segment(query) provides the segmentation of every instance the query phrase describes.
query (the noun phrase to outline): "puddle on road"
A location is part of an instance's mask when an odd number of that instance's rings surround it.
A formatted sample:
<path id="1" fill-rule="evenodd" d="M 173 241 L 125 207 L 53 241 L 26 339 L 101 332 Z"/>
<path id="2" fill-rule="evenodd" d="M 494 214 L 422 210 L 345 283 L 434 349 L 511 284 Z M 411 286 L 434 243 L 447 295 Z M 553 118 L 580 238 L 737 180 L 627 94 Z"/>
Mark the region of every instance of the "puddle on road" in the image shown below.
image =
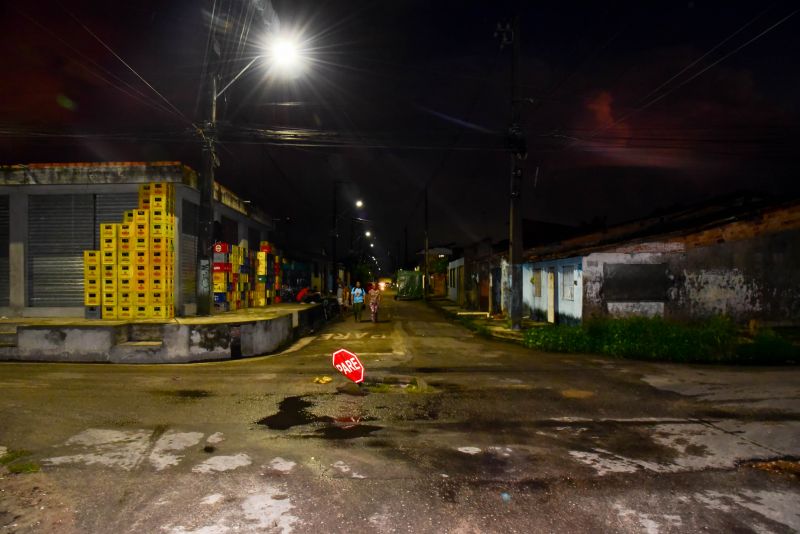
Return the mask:
<path id="1" fill-rule="evenodd" d="M 315 432 L 323 439 L 351 439 L 363 437 L 368 437 L 375 432 L 384 428 L 380 426 L 372 425 L 355 424 L 355 425 L 342 426 L 334 425 L 319 429 Z"/>
<path id="2" fill-rule="evenodd" d="M 278 406 L 279 410 L 277 413 L 257 421 L 257 424 L 262 425 L 274 430 L 287 430 L 295 426 L 300 426 L 320 422 L 333 422 L 332 418 L 325 416 L 316 416 L 308 412 L 306 409 L 312 407 L 312 403 L 306 400 L 301 396 L 291 396 L 285 398 Z"/>
<path id="3" fill-rule="evenodd" d="M 373 425 L 360 424 L 373 419 L 349 416 L 335 418 L 314 415 L 307 410 L 314 405 L 300 396 L 292 396 L 284 399 L 279 404 L 277 413 L 257 421 L 258 424 L 274 430 L 287 430 L 296 426 L 303 426 L 318 423 L 328 423 L 328 426 L 315 430 L 313 434 L 306 437 L 318 437 L 324 439 L 352 439 L 369 436 L 384 427 Z"/>

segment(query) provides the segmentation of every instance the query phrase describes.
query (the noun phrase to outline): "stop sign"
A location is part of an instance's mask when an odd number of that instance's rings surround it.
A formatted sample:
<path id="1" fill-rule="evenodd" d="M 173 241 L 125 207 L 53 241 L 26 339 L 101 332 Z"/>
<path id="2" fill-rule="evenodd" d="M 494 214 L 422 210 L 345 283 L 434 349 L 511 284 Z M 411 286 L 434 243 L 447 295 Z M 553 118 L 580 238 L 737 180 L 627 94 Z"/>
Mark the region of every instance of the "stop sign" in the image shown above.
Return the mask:
<path id="1" fill-rule="evenodd" d="M 339 349 L 333 353 L 332 358 L 333 366 L 346 377 L 356 383 L 363 382 L 365 369 L 357 356 L 345 349 Z"/>

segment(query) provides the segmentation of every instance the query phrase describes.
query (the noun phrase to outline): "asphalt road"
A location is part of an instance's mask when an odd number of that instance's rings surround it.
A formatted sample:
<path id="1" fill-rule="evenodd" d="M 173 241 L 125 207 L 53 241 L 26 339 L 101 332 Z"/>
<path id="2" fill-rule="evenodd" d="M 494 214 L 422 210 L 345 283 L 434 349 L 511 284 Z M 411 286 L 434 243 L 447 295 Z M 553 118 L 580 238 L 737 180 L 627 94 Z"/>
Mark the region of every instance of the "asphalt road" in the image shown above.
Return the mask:
<path id="1" fill-rule="evenodd" d="M 40 468 L 40 472 L 15 474 L 0 466 L 0 532 L 224 534 L 230 532 L 742 532 L 800 532 L 800 486 L 795 463 L 759 465 L 757 461 L 800 458 L 800 371 L 796 369 L 747 369 L 647 364 L 588 356 L 536 353 L 512 344 L 486 340 L 446 320 L 422 303 L 385 300 L 379 324 L 341 319 L 277 355 L 222 363 L 146 366 L 0 363 L 0 451 L 20 457 L 7 466 L 15 471 Z M 331 353 L 342 346 L 358 354 L 366 367 L 367 385 L 363 390 L 352 386 L 331 367 Z M 333 377 L 329 384 L 317 384 L 315 377 Z"/>

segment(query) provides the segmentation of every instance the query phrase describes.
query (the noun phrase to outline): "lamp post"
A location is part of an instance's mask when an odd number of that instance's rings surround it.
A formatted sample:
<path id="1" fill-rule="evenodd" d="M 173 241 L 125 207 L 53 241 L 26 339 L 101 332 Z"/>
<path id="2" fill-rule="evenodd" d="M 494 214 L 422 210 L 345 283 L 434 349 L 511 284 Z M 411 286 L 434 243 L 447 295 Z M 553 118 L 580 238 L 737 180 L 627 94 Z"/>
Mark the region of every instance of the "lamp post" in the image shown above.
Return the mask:
<path id="1" fill-rule="evenodd" d="M 259 60 L 268 58 L 272 67 L 279 73 L 288 73 L 302 64 L 303 56 L 296 40 L 281 36 L 273 35 L 269 40 L 264 53 L 256 56 L 245 65 L 222 89 L 218 91 L 219 76 L 215 69 L 209 69 L 206 90 L 207 107 L 200 134 L 202 139 L 202 169 L 199 179 L 200 198 L 196 288 L 197 315 L 202 316 L 210 315 L 212 310 L 211 258 L 214 239 L 213 231 L 214 223 L 213 197 L 214 175 L 215 168 L 219 166 L 219 160 L 216 152 L 217 136 L 216 126 L 217 120 L 217 100 L 247 71 Z"/>

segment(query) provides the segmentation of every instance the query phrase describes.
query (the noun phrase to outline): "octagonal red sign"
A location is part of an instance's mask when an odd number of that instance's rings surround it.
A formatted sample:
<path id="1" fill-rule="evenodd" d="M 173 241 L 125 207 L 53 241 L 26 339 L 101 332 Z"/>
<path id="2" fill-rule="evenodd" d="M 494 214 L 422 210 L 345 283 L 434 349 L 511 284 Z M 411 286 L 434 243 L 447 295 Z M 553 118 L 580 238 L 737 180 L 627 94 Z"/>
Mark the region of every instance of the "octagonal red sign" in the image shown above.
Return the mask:
<path id="1" fill-rule="evenodd" d="M 345 349 L 339 349 L 333 353 L 332 360 L 333 366 L 346 377 L 356 383 L 363 382 L 365 370 L 357 355 L 348 351 Z"/>

